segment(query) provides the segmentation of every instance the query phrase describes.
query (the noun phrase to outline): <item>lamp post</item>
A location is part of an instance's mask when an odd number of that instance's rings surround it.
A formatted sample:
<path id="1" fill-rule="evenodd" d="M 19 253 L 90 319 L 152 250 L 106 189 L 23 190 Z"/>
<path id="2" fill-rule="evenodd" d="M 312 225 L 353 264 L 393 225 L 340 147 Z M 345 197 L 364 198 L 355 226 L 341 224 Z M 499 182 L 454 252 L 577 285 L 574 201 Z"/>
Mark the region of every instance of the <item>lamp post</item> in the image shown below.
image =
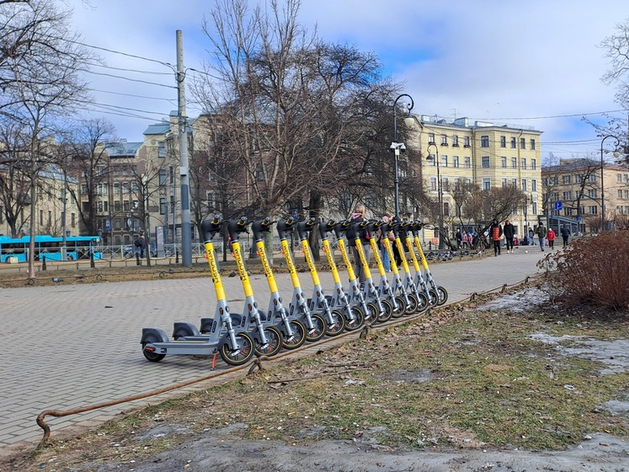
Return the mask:
<path id="1" fill-rule="evenodd" d="M 601 231 L 605 230 L 605 217 L 604 184 L 604 143 L 607 138 L 614 138 L 616 141 L 616 148 L 620 142 L 615 136 L 611 135 L 607 135 L 602 138 L 600 151 L 601 181 Z M 613 152 L 616 158 L 619 155 L 617 151 Z"/>
<path id="2" fill-rule="evenodd" d="M 437 185 L 439 213 L 439 241 L 438 245 L 439 249 L 443 249 L 442 231 L 443 229 L 443 201 L 442 184 L 440 176 L 440 166 L 438 152 L 438 146 L 434 143 L 430 143 L 427 147 L 427 151 L 429 154 L 426 160 L 434 160 L 437 170 Z M 435 147 L 435 156 L 431 155 L 429 151 L 431 147 Z"/>
<path id="3" fill-rule="evenodd" d="M 394 132 L 393 136 L 394 140 L 389 148 L 394 152 L 394 192 L 395 216 L 399 221 L 399 213 L 400 209 L 399 200 L 399 158 L 400 152 L 404 152 L 406 149 L 404 143 L 397 143 L 397 104 L 400 99 L 404 97 L 408 98 L 410 102 L 407 106 L 407 120 L 410 116 L 410 112 L 414 106 L 414 102 L 411 96 L 407 94 L 400 94 L 395 100 L 393 105 L 394 127 Z"/>

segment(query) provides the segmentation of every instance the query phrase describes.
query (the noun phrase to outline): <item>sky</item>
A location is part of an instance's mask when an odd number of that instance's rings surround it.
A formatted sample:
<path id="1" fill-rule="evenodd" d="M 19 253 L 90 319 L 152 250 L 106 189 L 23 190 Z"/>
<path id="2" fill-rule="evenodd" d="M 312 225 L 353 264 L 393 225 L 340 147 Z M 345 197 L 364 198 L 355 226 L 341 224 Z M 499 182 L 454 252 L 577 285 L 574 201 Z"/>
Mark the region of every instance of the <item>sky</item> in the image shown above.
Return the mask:
<path id="1" fill-rule="evenodd" d="M 629 19 L 627 0 L 530 0 L 526 1 L 466 0 L 443 2 L 419 0 L 301 0 L 300 22 L 327 42 L 345 44 L 376 55 L 382 63 L 384 73 L 403 85 L 403 91 L 414 99 L 413 114 L 435 116 L 448 121 L 461 117 L 541 130 L 541 150 L 543 162 L 551 153 L 557 158 L 600 156 L 601 141 L 592 126 L 582 119 L 605 123 L 605 114 L 626 119 L 626 114 L 614 100 L 616 85 L 606 85 L 600 79 L 611 65 L 599 43 L 616 32 L 618 25 Z M 118 137 L 141 142 L 147 126 L 165 119 L 177 106 L 174 67 L 176 63 L 176 30 L 182 30 L 185 68 L 201 70 L 203 62 L 209 59 L 210 41 L 201 28 L 205 18 L 210 22 L 214 0 L 60 0 L 60 6 L 73 9 L 72 26 L 103 60 L 106 67 L 95 67 L 86 77 L 94 91 L 95 105 L 85 111 L 86 117 L 108 119 L 116 128 Z M 187 115 L 194 118 L 199 111 L 189 102 Z M 187 99 L 192 100 L 188 87 Z"/>

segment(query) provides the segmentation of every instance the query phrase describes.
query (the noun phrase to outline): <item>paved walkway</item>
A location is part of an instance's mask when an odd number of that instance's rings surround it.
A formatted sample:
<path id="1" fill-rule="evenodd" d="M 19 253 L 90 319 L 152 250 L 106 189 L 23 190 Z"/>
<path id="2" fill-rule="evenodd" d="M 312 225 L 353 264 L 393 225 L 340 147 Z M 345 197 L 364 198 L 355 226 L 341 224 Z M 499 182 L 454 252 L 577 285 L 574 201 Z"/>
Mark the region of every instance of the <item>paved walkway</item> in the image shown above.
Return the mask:
<path id="1" fill-rule="evenodd" d="M 214 316 L 215 298 L 212 284 L 208 278 L 190 279 L 165 278 L 148 281 L 83 284 L 61 286 L 0 289 L 0 337 L 4 352 L 0 366 L 0 453 L 22 441 L 39 442 L 43 432 L 35 423 L 36 416 L 46 409 L 69 410 L 145 393 L 210 374 L 208 361 L 184 356 L 167 356 L 161 363 L 149 363 L 142 355 L 139 342 L 142 327 L 160 327 L 170 335 L 174 321 L 189 321 L 196 324 L 201 317 Z M 525 253 L 521 247 L 516 253 L 443 264 L 432 264 L 431 270 L 438 284 L 443 286 L 449 291 L 449 302 L 462 300 L 472 293 L 496 288 L 521 281 L 538 272 L 536 264 L 541 254 L 538 249 Z M 157 402 L 153 398 L 63 418 L 46 417 L 53 436 L 63 428 L 86 425 L 108 419 L 133 405 Z M 239 278 L 223 277 L 231 311 L 239 312 L 243 297 Z M 268 301 L 268 289 L 264 275 L 254 275 L 251 280 L 258 303 L 265 308 Z M 277 278 L 279 290 L 285 299 L 290 299 L 292 288 L 288 274 L 279 274 Z M 310 296 L 312 289 L 309 274 L 303 273 L 300 278 L 304 292 Z M 320 276 L 324 289 L 332 286 L 331 274 L 323 272 Z"/>

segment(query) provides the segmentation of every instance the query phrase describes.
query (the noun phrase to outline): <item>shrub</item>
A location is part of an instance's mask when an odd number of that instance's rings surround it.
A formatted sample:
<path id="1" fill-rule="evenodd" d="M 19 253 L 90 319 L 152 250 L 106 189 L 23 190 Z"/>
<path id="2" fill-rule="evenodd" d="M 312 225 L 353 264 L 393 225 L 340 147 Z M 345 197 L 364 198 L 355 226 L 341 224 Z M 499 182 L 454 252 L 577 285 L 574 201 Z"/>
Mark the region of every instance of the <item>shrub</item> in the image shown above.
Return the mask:
<path id="1" fill-rule="evenodd" d="M 550 254 L 537 265 L 546 269 L 544 287 L 554 300 L 570 307 L 583 304 L 597 305 L 622 310 L 629 308 L 629 278 L 627 272 L 629 268 L 629 231 L 624 230 L 615 232 L 606 232 L 590 239 L 576 240 L 562 252 Z"/>

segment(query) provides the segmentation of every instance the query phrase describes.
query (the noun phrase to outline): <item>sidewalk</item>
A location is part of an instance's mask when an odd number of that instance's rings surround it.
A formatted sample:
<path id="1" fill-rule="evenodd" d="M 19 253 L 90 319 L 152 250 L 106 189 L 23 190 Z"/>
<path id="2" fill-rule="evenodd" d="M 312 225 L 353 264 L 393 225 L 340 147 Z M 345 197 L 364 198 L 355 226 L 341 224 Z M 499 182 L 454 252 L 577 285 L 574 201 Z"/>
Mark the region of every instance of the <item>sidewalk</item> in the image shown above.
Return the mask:
<path id="1" fill-rule="evenodd" d="M 140 335 L 143 327 L 159 327 L 170 335 L 174 321 L 187 321 L 197 324 L 200 318 L 214 315 L 215 297 L 212 283 L 208 278 L 190 279 L 173 279 L 166 278 L 149 281 L 0 289 L 0 300 L 4 354 L 0 369 L 0 412 L 0 453 L 7 451 L 8 446 L 24 441 L 39 442 L 43 432 L 35 423 L 36 416 L 46 409 L 69 410 L 149 392 L 175 384 L 205 376 L 210 373 L 210 361 L 183 356 L 168 356 L 160 363 L 148 363 L 140 351 Z M 437 283 L 449 291 L 449 303 L 463 300 L 471 294 L 519 282 L 538 272 L 536 262 L 547 254 L 533 249 L 527 254 L 521 249 L 512 254 L 431 265 L 431 271 Z M 63 418 L 47 417 L 53 436 L 64 428 L 98 423 L 134 406 L 158 401 L 158 396 Z M 240 311 L 245 297 L 238 277 L 222 277 L 232 313 Z M 252 283 L 258 304 L 265 309 L 268 303 L 268 287 L 264 275 L 253 275 Z M 285 300 L 290 300 L 292 289 L 289 274 L 277 274 L 278 289 Z M 309 273 L 299 273 L 302 288 L 308 296 L 313 292 Z M 329 293 L 333 284 L 331 273 L 320 273 L 322 286 Z M 372 271 L 373 278 L 377 280 L 377 271 Z M 342 273 L 342 281 L 348 280 L 346 274 Z"/>

